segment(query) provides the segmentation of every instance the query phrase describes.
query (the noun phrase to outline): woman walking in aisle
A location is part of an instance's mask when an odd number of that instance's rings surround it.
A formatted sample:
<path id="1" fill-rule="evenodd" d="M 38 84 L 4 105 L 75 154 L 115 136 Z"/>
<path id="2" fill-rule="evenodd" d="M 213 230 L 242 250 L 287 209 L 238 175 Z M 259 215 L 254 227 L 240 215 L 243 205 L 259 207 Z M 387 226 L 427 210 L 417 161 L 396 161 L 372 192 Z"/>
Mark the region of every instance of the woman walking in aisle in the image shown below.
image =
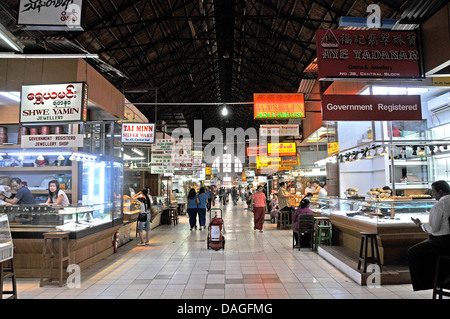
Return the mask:
<path id="1" fill-rule="evenodd" d="M 199 218 L 200 230 L 205 229 L 206 217 L 206 210 L 207 196 L 205 192 L 205 188 L 203 187 L 201 187 L 198 196 L 198 212 Z"/>
<path id="2" fill-rule="evenodd" d="M 198 200 L 196 192 L 194 188 L 191 188 L 188 195 L 187 199 L 188 203 L 187 211 L 189 216 L 190 229 L 192 232 L 192 229 L 197 228 L 197 218 L 198 206 L 197 202 Z"/>
<path id="3" fill-rule="evenodd" d="M 266 198 L 265 194 L 263 192 L 263 188 L 261 185 L 257 187 L 257 191 L 252 195 L 251 203 L 251 207 L 254 214 L 254 229 L 263 232 L 263 225 L 265 216 L 265 212 L 268 211 L 267 205 Z"/>

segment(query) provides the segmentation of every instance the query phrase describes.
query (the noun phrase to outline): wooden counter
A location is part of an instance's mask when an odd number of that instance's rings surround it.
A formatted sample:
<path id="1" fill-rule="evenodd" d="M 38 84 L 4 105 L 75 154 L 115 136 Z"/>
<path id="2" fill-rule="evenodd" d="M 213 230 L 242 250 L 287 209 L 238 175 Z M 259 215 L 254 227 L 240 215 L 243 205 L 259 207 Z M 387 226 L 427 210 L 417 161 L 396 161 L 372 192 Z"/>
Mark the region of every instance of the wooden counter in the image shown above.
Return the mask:
<path id="1" fill-rule="evenodd" d="M 333 245 L 337 245 L 346 247 L 359 254 L 361 239 L 360 232 L 378 232 L 377 237 L 381 260 L 381 265 L 407 265 L 406 252 L 408 248 L 428 238 L 428 234 L 425 233 L 416 226 L 398 225 L 382 225 L 371 224 L 337 215 L 331 214 L 329 217 L 332 224 L 333 238 Z"/>
<path id="2" fill-rule="evenodd" d="M 70 263 L 79 265 L 81 270 L 114 253 L 112 244 L 114 235 L 123 225 L 119 225 L 79 239 L 70 239 Z M 31 277 L 36 278 L 40 277 L 42 263 L 43 243 L 43 239 L 13 239 L 15 271 L 17 277 Z"/>

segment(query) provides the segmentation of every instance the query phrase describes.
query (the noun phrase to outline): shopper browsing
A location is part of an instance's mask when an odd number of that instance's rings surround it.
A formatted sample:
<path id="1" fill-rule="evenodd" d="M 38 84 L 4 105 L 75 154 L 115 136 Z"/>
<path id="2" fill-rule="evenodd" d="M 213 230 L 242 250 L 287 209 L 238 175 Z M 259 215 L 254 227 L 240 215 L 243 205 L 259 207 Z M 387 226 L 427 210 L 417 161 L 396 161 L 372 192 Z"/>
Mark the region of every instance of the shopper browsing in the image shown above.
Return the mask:
<path id="1" fill-rule="evenodd" d="M 47 205 L 68 206 L 70 205 L 70 202 L 66 194 L 63 190 L 60 189 L 60 185 L 58 181 L 57 180 L 53 180 L 48 183 L 48 193 L 49 191 L 48 199 L 46 202 Z"/>
<path id="2" fill-rule="evenodd" d="M 423 223 L 418 219 L 411 218 L 416 225 L 425 232 L 429 234 L 429 239 L 415 245 L 408 249 L 407 254 L 411 279 L 414 291 L 420 290 L 433 289 L 437 255 L 450 255 L 450 191 L 450 186 L 445 180 L 437 181 L 432 184 L 432 193 L 434 198 L 438 201 L 431 209 L 429 215 L 429 222 Z"/>
<path id="3" fill-rule="evenodd" d="M 23 186 L 22 182 L 20 178 L 12 178 L 10 184 L 12 190 L 16 191 L 16 195 L 12 198 L 8 198 L 4 195 L 0 195 L 2 200 L 6 202 L 8 204 L 6 205 L 23 204 L 36 204 L 35 200 L 29 189 L 24 185 Z"/>
<path id="4" fill-rule="evenodd" d="M 287 191 L 286 186 L 287 186 L 285 182 L 281 182 L 279 185 L 278 194 L 278 201 L 280 209 L 281 210 L 289 210 L 290 208 L 290 202 L 291 194 Z"/>
<path id="5" fill-rule="evenodd" d="M 149 245 L 149 234 L 150 230 L 151 212 L 151 203 L 148 196 L 146 197 L 142 196 L 135 198 L 139 201 L 140 205 L 140 214 L 138 218 L 138 229 L 137 231 L 139 235 L 141 242 L 136 245 L 141 246 Z M 143 231 L 145 225 L 146 236 L 146 240 L 144 241 L 143 235 Z"/>
<path id="6" fill-rule="evenodd" d="M 265 214 L 266 211 L 268 211 L 266 197 L 263 191 L 263 185 L 262 187 L 261 185 L 257 187 L 257 191 L 252 195 L 251 206 L 252 210 L 254 214 L 254 229 L 263 232 L 263 226 Z"/>

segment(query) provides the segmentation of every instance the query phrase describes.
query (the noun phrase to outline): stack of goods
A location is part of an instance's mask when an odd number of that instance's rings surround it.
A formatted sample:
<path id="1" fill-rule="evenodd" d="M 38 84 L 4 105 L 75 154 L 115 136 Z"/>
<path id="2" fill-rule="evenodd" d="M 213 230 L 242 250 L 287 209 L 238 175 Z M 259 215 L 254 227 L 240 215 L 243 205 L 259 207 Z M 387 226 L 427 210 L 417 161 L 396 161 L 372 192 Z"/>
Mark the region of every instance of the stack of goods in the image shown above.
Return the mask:
<path id="1" fill-rule="evenodd" d="M 366 197 L 363 195 L 358 194 L 358 189 L 356 188 L 349 188 L 347 189 L 346 189 L 345 193 L 347 197 L 347 198 L 352 199 L 363 199 Z"/>

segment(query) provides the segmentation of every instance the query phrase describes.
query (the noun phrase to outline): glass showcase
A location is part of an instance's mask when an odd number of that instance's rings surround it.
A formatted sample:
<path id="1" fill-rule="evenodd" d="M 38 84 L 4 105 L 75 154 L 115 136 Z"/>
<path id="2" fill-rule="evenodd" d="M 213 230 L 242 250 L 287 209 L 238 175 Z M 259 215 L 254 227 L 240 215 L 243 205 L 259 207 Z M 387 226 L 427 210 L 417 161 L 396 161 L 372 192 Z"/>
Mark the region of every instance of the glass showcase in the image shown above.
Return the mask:
<path id="1" fill-rule="evenodd" d="M 428 222 L 429 212 L 436 201 L 431 199 L 427 200 L 364 200 L 333 198 L 321 198 L 315 201 L 312 201 L 311 208 L 317 213 L 325 215 L 333 215 L 367 223 L 386 226 L 392 225 L 399 226 L 397 225 L 414 226 L 411 217 L 418 218 L 423 222 Z"/>
<path id="2" fill-rule="evenodd" d="M 69 206 L 65 207 L 61 206 L 33 205 L 7 206 L 0 206 L 0 213 L 7 215 L 12 232 L 14 232 L 16 238 L 33 238 L 39 233 L 54 231 L 61 231 L 70 232 L 70 238 L 80 238 L 98 231 L 110 228 L 114 220 L 118 218 L 113 209 L 113 202 L 90 205 Z"/>

